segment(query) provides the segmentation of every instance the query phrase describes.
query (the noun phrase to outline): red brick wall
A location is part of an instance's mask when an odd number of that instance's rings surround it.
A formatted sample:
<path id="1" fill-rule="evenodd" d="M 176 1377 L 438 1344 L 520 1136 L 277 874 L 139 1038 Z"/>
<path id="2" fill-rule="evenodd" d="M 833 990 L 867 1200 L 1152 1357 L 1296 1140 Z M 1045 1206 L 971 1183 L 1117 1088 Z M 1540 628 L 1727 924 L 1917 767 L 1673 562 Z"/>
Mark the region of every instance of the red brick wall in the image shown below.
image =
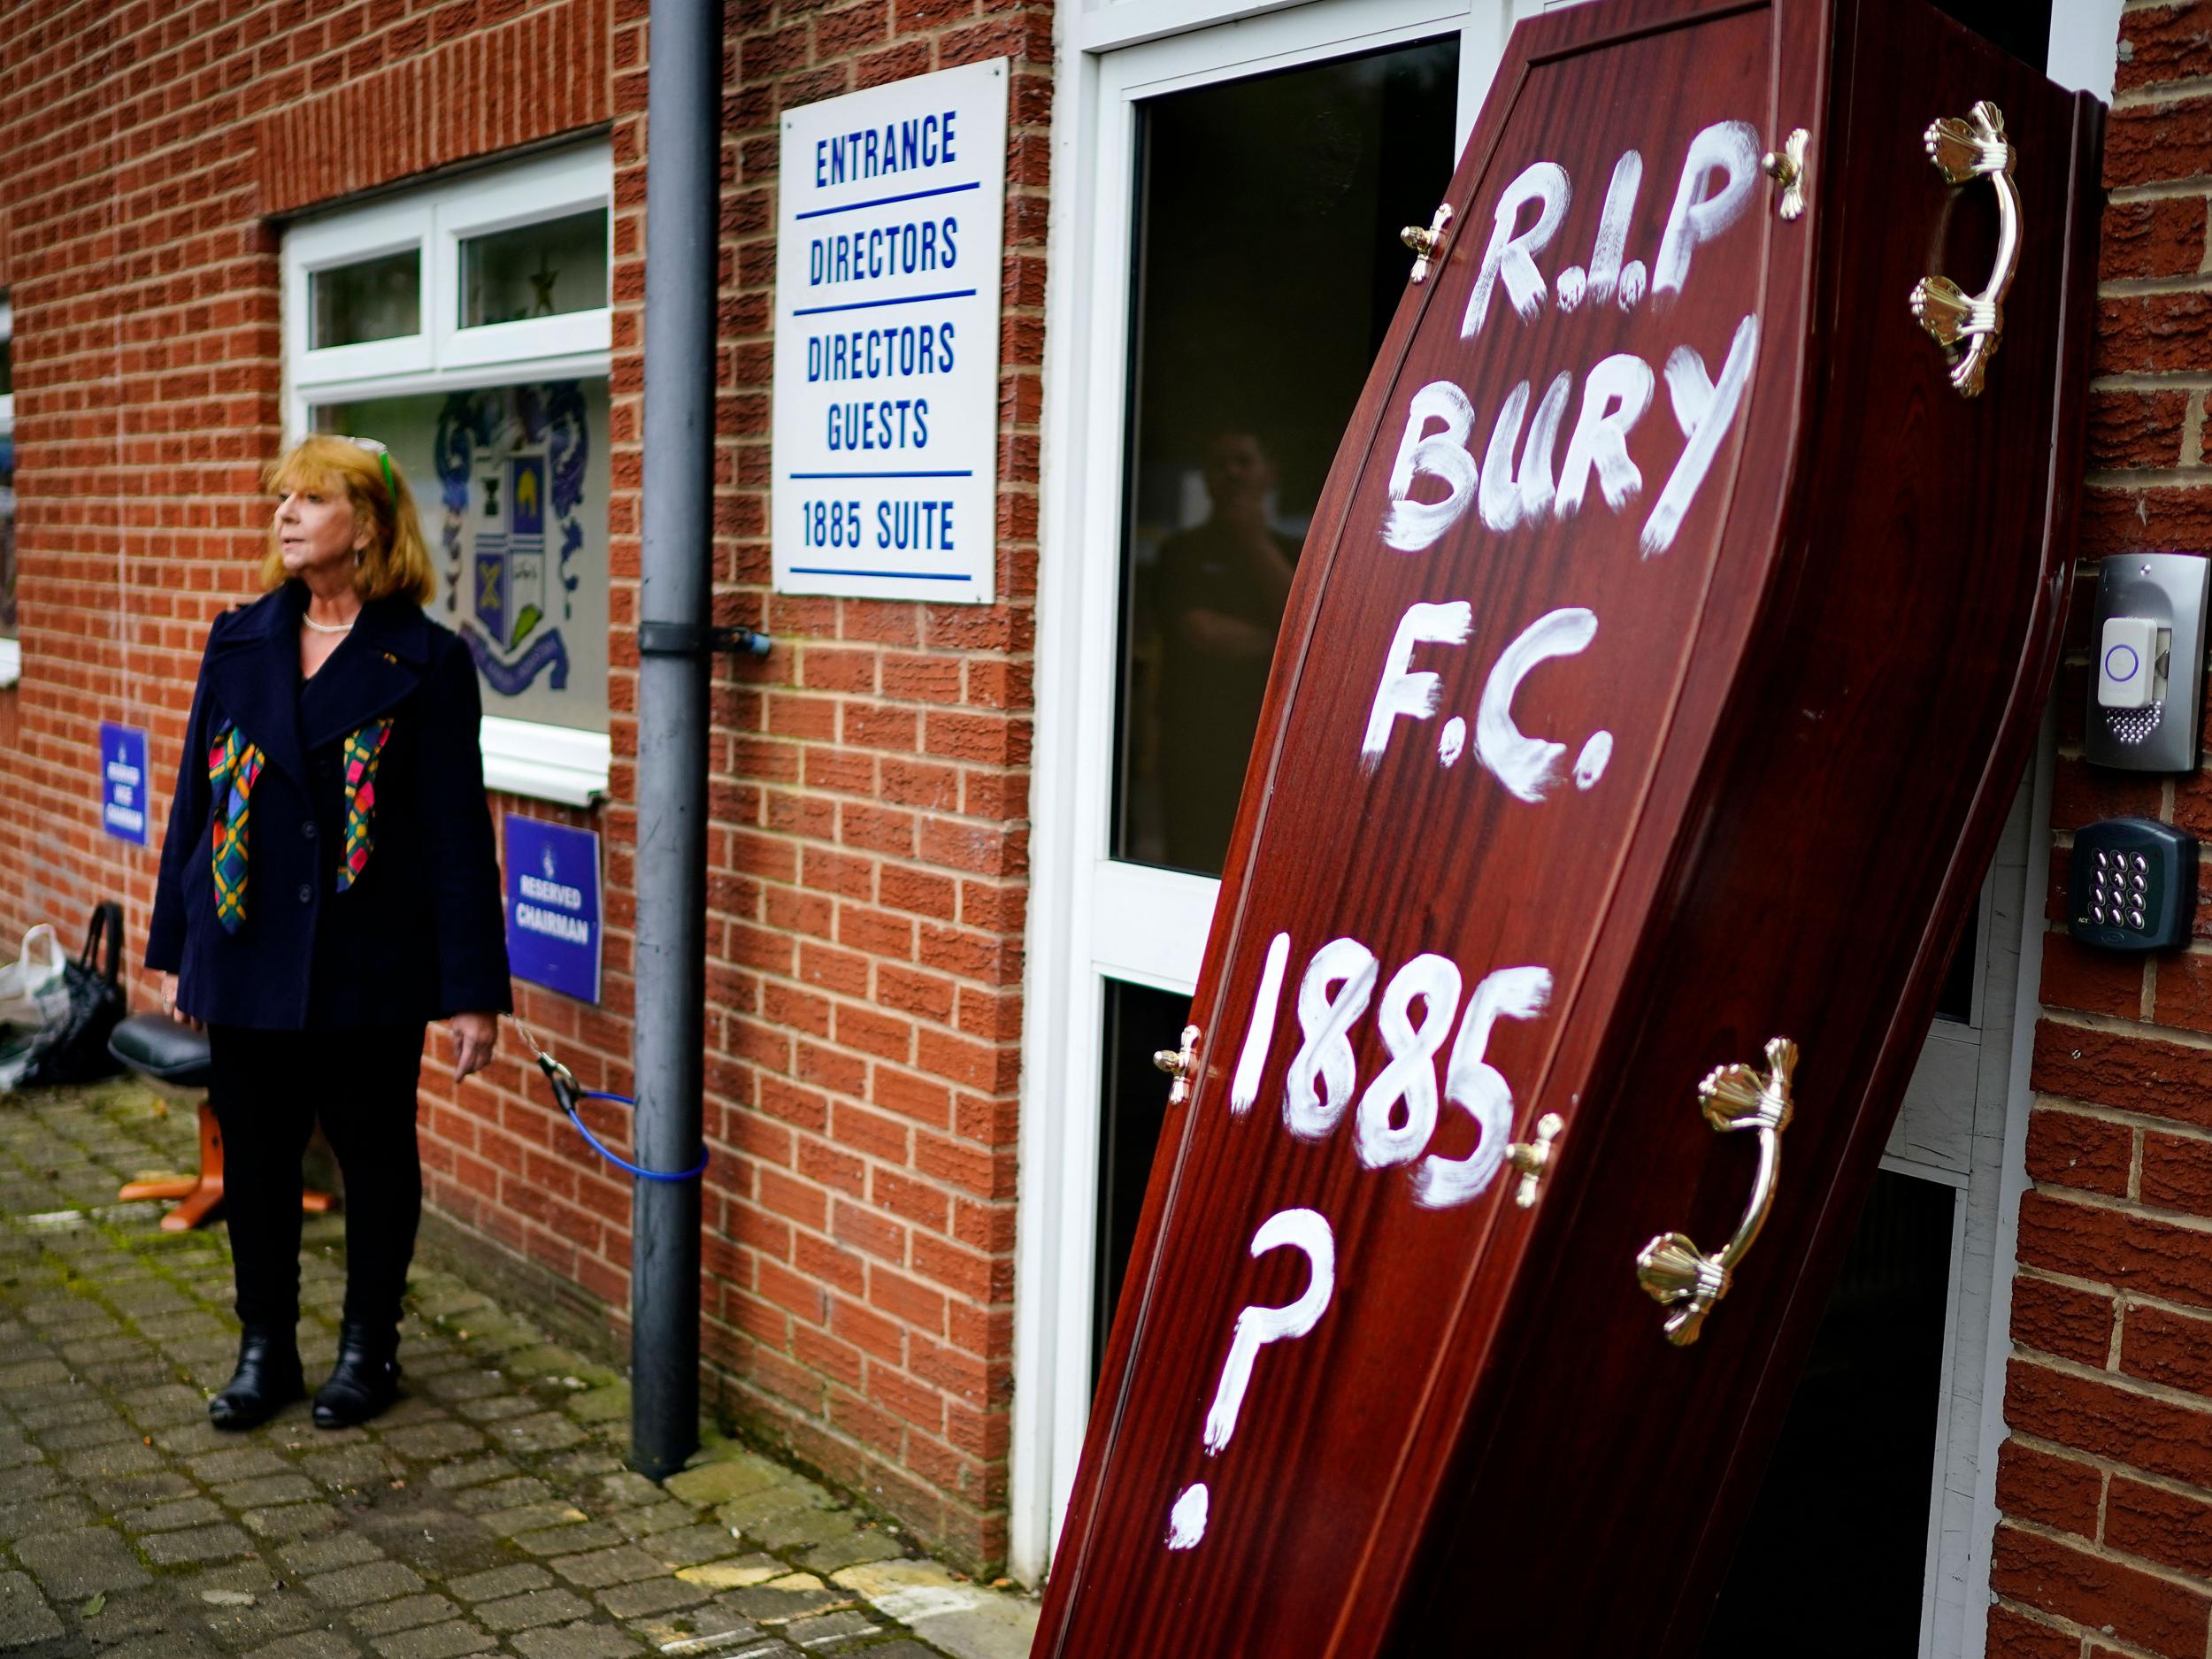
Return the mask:
<path id="1" fill-rule="evenodd" d="M 1016 1110 L 1025 871 L 1050 36 L 1048 6 L 959 0 L 732 0 L 728 13 L 715 572 L 718 618 L 772 627 L 777 655 L 716 681 L 710 853 L 705 1330 L 713 1403 L 889 1508 L 954 1556 L 983 1565 L 1004 1555 Z M 628 1087 L 646 69 L 645 0 L 248 0 L 223 8 L 49 0 L 13 9 L 0 56 L 0 277 L 14 301 L 24 684 L 1 698 L 0 939 L 42 918 L 73 929 L 96 897 L 124 898 L 131 940 L 143 940 L 155 859 L 101 833 L 94 767 L 101 719 L 150 728 L 162 819 L 199 649 L 212 615 L 251 593 L 262 515 L 257 470 L 280 439 L 278 216 L 540 142 L 611 127 L 616 165 L 611 802 L 588 813 L 495 797 L 492 804 L 599 829 L 604 838 L 609 929 L 599 1008 L 521 987 L 521 1010 L 593 1087 Z M 777 119 L 785 107 L 929 70 L 1000 56 L 1012 58 L 996 606 L 770 600 L 766 531 Z M 425 1157 L 434 1205 L 620 1329 L 628 1292 L 628 1187 L 603 1177 L 512 1055 L 457 1092 L 439 1064 L 426 1072 Z"/>
<path id="2" fill-rule="evenodd" d="M 941 1548 L 979 1564 L 1004 1557 L 1009 1446 L 1017 1101 L 1026 875 L 1051 12 L 1046 1 L 869 0 L 833 9 L 804 0 L 732 1 L 726 111 L 717 618 L 766 626 L 778 641 L 771 659 L 717 683 L 710 847 L 708 1120 L 718 1146 L 735 1150 L 708 1194 L 708 1343 L 731 1412 L 908 1519 Z M 932 70 L 1000 57 L 1010 58 L 995 605 L 982 607 L 767 596 L 772 283 L 780 115 L 786 108 Z M 631 3 L 617 24 L 618 199 L 642 202 L 644 6 Z M 617 370 L 617 480 L 637 475 L 634 361 Z M 642 264 L 633 255 L 617 264 L 618 347 L 635 339 Z M 615 540 L 618 569 L 635 570 L 634 523 Z M 614 614 L 632 615 L 634 589 L 622 583 Z M 619 838 L 631 833 L 625 808 L 606 815 Z M 617 761 L 617 795 L 629 797 L 628 766 Z M 617 716 L 617 755 L 632 749 Z"/>
<path id="3" fill-rule="evenodd" d="M 2212 175 L 2212 4 L 2133 5 L 2122 17 L 2116 99 L 2110 127 L 2092 442 L 2072 646 L 2057 692 L 2061 737 L 2052 823 L 2058 834 L 2035 1048 L 2027 1162 L 2032 1188 L 2022 1199 L 2001 1461 L 1988 1653 L 2011 1659 L 2082 1659 L 2124 1654 L 2203 1659 L 2212 1627 L 2212 894 L 2200 905 L 2193 949 L 2149 960 L 2080 949 L 2063 932 L 2066 843 L 2074 828 L 2116 814 L 2159 817 L 2212 838 L 2212 772 L 2169 778 L 2092 771 L 2082 759 L 2094 563 L 2112 552 L 2159 549 L 2212 552 L 2212 496 L 2203 469 L 2206 387 L 2212 382 L 2212 244 L 2208 243 L 2208 175 Z"/>

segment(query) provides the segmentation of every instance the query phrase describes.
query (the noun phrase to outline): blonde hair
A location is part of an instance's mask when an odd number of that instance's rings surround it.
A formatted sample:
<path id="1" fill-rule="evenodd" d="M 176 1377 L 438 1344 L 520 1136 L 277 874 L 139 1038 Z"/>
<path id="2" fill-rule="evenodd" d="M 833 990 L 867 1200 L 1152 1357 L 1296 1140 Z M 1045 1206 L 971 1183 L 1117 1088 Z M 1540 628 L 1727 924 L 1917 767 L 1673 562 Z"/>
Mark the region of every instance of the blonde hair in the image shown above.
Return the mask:
<path id="1" fill-rule="evenodd" d="M 352 507 L 357 527 L 369 536 L 354 575 L 355 589 L 364 603 L 398 594 L 426 605 L 434 595 L 433 567 L 411 489 L 396 459 L 370 450 L 347 437 L 315 433 L 299 442 L 265 469 L 264 488 L 279 495 L 303 489 L 329 494 L 342 490 Z M 275 526 L 272 524 L 260 573 L 264 591 L 279 588 L 288 580 Z"/>

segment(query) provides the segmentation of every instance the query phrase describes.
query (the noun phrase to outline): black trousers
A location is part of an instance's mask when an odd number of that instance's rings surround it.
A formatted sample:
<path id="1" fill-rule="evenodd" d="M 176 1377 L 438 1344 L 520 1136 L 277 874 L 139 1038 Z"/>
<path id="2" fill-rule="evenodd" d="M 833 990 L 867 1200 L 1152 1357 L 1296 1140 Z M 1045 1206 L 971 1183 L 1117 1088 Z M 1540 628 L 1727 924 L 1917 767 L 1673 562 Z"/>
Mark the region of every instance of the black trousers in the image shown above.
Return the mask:
<path id="1" fill-rule="evenodd" d="M 224 1201 L 234 1258 L 236 1312 L 242 1325 L 291 1327 L 298 1318 L 303 1153 L 319 1118 L 343 1173 L 348 1274 L 343 1317 L 388 1331 L 396 1325 L 420 1217 L 422 1185 L 417 1133 L 417 1088 L 426 1027 L 417 1025 L 357 1031 L 273 1031 L 211 1026 L 211 1102 L 222 1133 L 226 1187 Z"/>

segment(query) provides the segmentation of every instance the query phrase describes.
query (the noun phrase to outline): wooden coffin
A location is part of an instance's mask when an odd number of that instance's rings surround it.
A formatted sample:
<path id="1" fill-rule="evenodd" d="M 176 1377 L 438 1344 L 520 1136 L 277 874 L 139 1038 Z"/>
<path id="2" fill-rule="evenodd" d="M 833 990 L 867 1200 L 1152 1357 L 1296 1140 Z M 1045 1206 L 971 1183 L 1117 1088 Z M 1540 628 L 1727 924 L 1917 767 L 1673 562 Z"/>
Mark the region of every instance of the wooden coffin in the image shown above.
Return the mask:
<path id="1" fill-rule="evenodd" d="M 1660 1655 L 1694 1651 L 2032 743 L 2059 648 L 2077 489 L 2102 113 L 1913 0 L 1607 0 L 1521 26 L 1453 180 L 1440 256 L 1407 294 L 1342 445 L 1303 552 L 1193 1011 L 1189 1092 L 1164 1133 L 1033 1652 L 1071 1659 L 1460 1654 Z M 1960 320 L 2015 251 L 1998 350 L 1938 343 L 1926 323 Z M 1765 1171 L 1778 1177 L 1756 1243 L 1724 1260 Z M 1802 128 L 1793 190 L 1761 168 Z"/>

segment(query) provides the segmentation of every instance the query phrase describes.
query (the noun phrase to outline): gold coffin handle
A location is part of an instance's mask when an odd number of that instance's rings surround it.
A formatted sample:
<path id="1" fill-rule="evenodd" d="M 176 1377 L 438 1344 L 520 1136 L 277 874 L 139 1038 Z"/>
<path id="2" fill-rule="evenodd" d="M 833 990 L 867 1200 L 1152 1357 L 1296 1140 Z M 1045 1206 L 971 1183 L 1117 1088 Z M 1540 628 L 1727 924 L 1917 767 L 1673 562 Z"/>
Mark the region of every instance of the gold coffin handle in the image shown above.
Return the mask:
<path id="1" fill-rule="evenodd" d="M 1755 1131 L 1758 1138 L 1759 1162 L 1750 1201 L 1736 1233 L 1718 1253 L 1708 1256 L 1686 1235 L 1673 1232 L 1652 1239 L 1637 1256 L 1638 1281 L 1647 1294 L 1671 1310 L 1663 1325 L 1666 1340 L 1680 1348 L 1695 1342 L 1708 1313 L 1730 1289 L 1733 1271 L 1756 1240 L 1771 1208 L 1778 1182 L 1780 1136 L 1793 1115 L 1792 1087 L 1798 1051 L 1795 1042 L 1778 1036 L 1765 1044 L 1766 1072 L 1740 1064 L 1723 1066 L 1711 1072 L 1698 1087 L 1703 1114 L 1717 1132 Z"/>
<path id="2" fill-rule="evenodd" d="M 2021 242 L 2022 204 L 2012 175 L 2016 152 L 2005 135 L 2003 116 L 1996 105 L 1985 100 L 1976 104 L 1966 118 L 1940 118 L 1924 131 L 1924 149 L 1947 181 L 1957 186 L 1986 176 L 1996 191 L 2000 221 L 1998 247 L 1990 282 L 1978 295 L 1969 295 L 1946 276 L 1931 275 L 1916 283 L 1909 299 L 1914 317 L 1951 357 L 1950 379 L 1962 396 L 1973 398 L 1983 390 L 1987 364 L 2001 343 L 2003 302 L 2016 273 Z"/>

